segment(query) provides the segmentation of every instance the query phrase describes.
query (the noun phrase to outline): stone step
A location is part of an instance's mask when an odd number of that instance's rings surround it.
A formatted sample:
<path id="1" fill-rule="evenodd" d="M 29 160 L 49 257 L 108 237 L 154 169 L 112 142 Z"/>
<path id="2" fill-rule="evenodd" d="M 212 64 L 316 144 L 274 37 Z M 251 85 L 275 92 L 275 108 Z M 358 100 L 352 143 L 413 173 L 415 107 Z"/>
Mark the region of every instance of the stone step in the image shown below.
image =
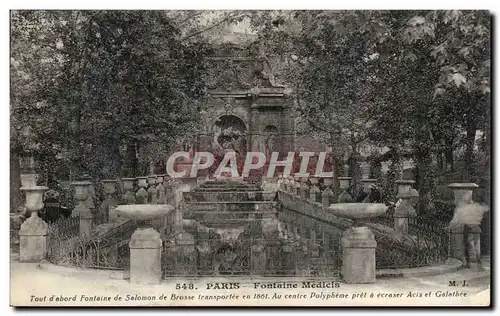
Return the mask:
<path id="1" fill-rule="evenodd" d="M 243 201 L 258 201 L 271 200 L 275 198 L 276 193 L 268 191 L 193 191 L 191 192 L 185 192 L 183 196 L 185 202 L 201 202 L 208 201 L 213 202 L 224 201 L 228 202 Z"/>

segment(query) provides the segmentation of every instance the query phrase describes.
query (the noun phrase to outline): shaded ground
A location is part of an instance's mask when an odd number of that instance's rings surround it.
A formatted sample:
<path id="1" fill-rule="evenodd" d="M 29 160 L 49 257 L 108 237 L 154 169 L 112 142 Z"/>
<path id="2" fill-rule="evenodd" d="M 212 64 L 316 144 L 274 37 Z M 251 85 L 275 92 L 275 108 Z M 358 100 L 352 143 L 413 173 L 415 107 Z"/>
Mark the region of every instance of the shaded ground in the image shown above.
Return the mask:
<path id="1" fill-rule="evenodd" d="M 95 305 L 113 305 L 117 306 L 132 305 L 171 305 L 192 306 L 197 305 L 214 306 L 237 305 L 257 305 L 261 306 L 278 305 L 314 306 L 321 305 L 343 306 L 362 305 L 422 305 L 426 306 L 459 305 L 482 305 L 487 306 L 489 302 L 489 262 L 483 271 L 479 272 L 474 269 L 463 269 L 456 272 L 436 276 L 401 278 L 381 278 L 374 284 L 346 284 L 338 280 L 316 280 L 339 284 L 336 288 L 302 288 L 304 278 L 268 278 L 252 279 L 248 277 L 214 278 L 200 278 L 193 282 L 193 290 L 176 290 L 176 284 L 190 284 L 189 280 L 168 279 L 157 285 L 136 285 L 122 279 L 122 272 L 117 271 L 113 272 L 64 268 L 45 263 L 41 265 L 36 263 L 19 263 L 15 255 L 11 260 L 11 305 L 36 305 L 41 306 L 60 305 L 84 306 Z M 284 282 L 297 285 L 297 289 L 254 289 L 256 283 L 267 284 L 273 282 Z M 207 285 L 224 282 L 239 283 L 239 289 L 207 290 Z M 55 298 L 66 297 L 77 301 L 57 302 L 49 302 L 51 295 Z M 110 297 L 110 301 L 89 301 L 93 296 L 100 297 Z M 447 292 L 451 295 L 462 295 L 462 297 L 437 297 Z M 271 299 L 275 295 L 281 295 L 281 299 Z M 450 286 L 450 281 L 455 281 L 457 286 Z M 114 301 L 115 297 L 122 297 L 121 301 Z M 244 294 L 250 295 L 249 299 L 243 299 Z M 43 301 L 35 302 L 35 296 Z M 369 298 L 372 293 L 375 298 Z"/>

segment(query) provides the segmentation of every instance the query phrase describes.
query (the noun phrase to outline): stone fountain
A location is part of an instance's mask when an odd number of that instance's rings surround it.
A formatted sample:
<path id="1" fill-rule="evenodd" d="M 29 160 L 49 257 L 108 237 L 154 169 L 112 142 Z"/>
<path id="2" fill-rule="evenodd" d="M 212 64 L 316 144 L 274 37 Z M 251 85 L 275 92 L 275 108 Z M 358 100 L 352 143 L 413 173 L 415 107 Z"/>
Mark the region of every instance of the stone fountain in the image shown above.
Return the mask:
<path id="1" fill-rule="evenodd" d="M 137 283 L 156 284 L 160 282 L 162 276 L 161 261 L 161 253 L 162 241 L 159 234 L 150 224 L 155 220 L 165 218 L 168 214 L 174 210 L 174 207 L 166 204 L 159 204 L 155 205 L 149 204 L 137 204 L 135 205 L 119 205 L 116 209 L 118 216 L 130 219 L 137 224 L 137 229 L 132 235 L 129 245 L 130 249 L 130 282 Z"/>
<path id="2" fill-rule="evenodd" d="M 383 215 L 387 210 L 387 205 L 379 203 L 342 203 L 338 204 L 333 204 L 327 209 L 337 216 L 353 220 L 353 226 L 344 232 L 341 243 L 343 251 L 341 274 L 346 283 L 375 283 L 376 279 L 376 269 L 375 252 L 377 244 L 372 232 L 362 221 Z"/>

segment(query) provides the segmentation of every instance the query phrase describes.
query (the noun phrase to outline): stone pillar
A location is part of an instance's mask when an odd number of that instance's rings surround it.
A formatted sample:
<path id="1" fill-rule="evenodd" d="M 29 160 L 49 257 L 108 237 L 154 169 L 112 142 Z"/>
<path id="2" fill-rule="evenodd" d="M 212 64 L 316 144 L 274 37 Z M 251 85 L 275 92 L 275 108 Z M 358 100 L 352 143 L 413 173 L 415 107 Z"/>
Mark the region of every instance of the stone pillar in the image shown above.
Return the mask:
<path id="1" fill-rule="evenodd" d="M 460 260 L 464 260 L 466 252 L 464 238 L 464 224 L 456 224 L 450 227 L 450 257 L 455 258 Z M 474 183 L 453 183 L 447 186 L 452 189 L 454 194 L 455 212 L 460 206 L 472 203 L 472 198 L 473 190 L 479 186 Z"/>
<path id="2" fill-rule="evenodd" d="M 46 241 L 47 229 L 47 225 L 38 215 L 38 211 L 43 208 L 43 193 L 49 189 L 47 187 L 39 186 L 32 186 L 28 188 L 23 187 L 20 189 L 26 193 L 26 201 L 25 205 L 27 210 L 31 212 L 31 216 L 23 222 L 19 231 L 20 245 L 20 262 L 39 262 L 45 258 L 47 249 Z"/>
<path id="3" fill-rule="evenodd" d="M 294 275 L 295 273 L 295 260 L 294 255 L 295 251 L 293 241 L 288 237 L 287 232 L 288 231 L 283 231 L 284 235 L 282 239 L 281 240 L 282 245 L 281 248 L 281 256 L 283 271 L 282 271 L 284 275 Z"/>
<path id="4" fill-rule="evenodd" d="M 286 177 L 285 176 L 282 182 L 281 190 L 286 192 L 288 191 L 289 183 L 289 179 Z"/>
<path id="5" fill-rule="evenodd" d="M 192 235 L 186 232 L 182 232 L 176 236 L 175 240 L 177 252 L 177 259 L 176 263 L 175 272 L 177 276 L 191 276 L 195 274 L 197 265 L 196 258 L 196 254 L 195 243 L 194 239 Z"/>
<path id="6" fill-rule="evenodd" d="M 130 250 L 130 281 L 134 283 L 158 284 L 162 278 L 161 259 L 162 241 L 158 232 L 154 228 L 145 226 L 148 224 L 139 221 L 137 230 L 133 233 L 129 244 Z"/>
<path id="7" fill-rule="evenodd" d="M 331 187 L 326 187 L 322 193 L 322 203 L 323 207 L 329 207 L 331 204 L 331 200 L 334 195 L 333 191 L 329 188 Z"/>
<path id="8" fill-rule="evenodd" d="M 147 191 L 148 193 L 148 199 L 150 204 L 157 204 L 157 196 L 156 181 L 157 177 L 156 175 L 152 175 L 147 178 L 149 187 Z"/>
<path id="9" fill-rule="evenodd" d="M 314 185 L 310 188 L 309 194 L 309 198 L 310 202 L 314 203 L 317 202 L 317 195 L 321 192 L 317 185 L 316 184 L 312 184 Z M 332 193 L 333 195 L 333 192 Z"/>
<path id="10" fill-rule="evenodd" d="M 375 252 L 377 244 L 375 240 L 374 235 L 368 227 L 353 227 L 344 232 L 341 243 L 343 250 L 342 264 L 341 271 L 342 277 L 346 283 L 352 284 L 361 283 L 375 283 L 376 279 L 376 267 Z"/>
<path id="11" fill-rule="evenodd" d="M 88 187 L 88 191 L 87 198 L 85 202 L 87 206 L 91 211 L 92 213 L 95 209 L 95 197 L 96 199 L 95 189 L 93 184 L 89 175 L 84 175 L 84 181 L 86 181 L 90 183 L 90 184 Z"/>
<path id="12" fill-rule="evenodd" d="M 413 195 L 411 191 L 412 185 L 416 182 L 412 180 L 398 180 L 394 182 L 397 184 L 398 192 L 397 197 L 398 201 L 394 211 L 394 227 L 395 233 L 397 238 L 401 238 L 408 235 L 408 219 L 410 214 L 416 212 L 413 208 L 412 201 Z"/>
<path id="13" fill-rule="evenodd" d="M 338 199 L 338 203 L 352 203 L 353 199 L 347 190 L 349 189 L 350 183 L 352 178 L 350 177 L 339 177 L 340 187 L 341 191 L 343 192 L 340 194 Z"/>
<path id="14" fill-rule="evenodd" d="M 310 276 L 310 257 L 307 241 L 302 238 L 299 235 L 296 241 L 296 257 L 295 272 L 296 276 L 302 277 L 306 277 Z"/>
<path id="15" fill-rule="evenodd" d="M 294 176 L 289 176 L 287 184 L 287 192 L 288 192 L 292 194 L 293 194 L 293 193 L 295 186 L 295 181 L 293 177 Z"/>
<path id="16" fill-rule="evenodd" d="M 148 204 L 148 193 L 146 189 L 147 185 L 147 177 L 137 177 L 138 184 L 139 190 L 137 191 L 135 195 L 135 199 L 137 204 Z"/>
<path id="17" fill-rule="evenodd" d="M 294 185 L 295 187 L 293 191 L 293 194 L 297 196 L 300 196 L 301 186 L 300 178 L 296 176 Z"/>
<path id="18" fill-rule="evenodd" d="M 75 188 L 75 198 L 78 202 L 72 213 L 72 216 L 80 216 L 80 237 L 85 238 L 89 236 L 92 228 L 92 213 L 90 209 L 87 204 L 87 201 L 89 193 L 89 188 L 92 183 L 89 181 L 77 181 L 71 183 Z"/>
<path id="19" fill-rule="evenodd" d="M 111 218 L 116 219 L 116 214 L 110 215 L 111 211 L 115 209 L 118 204 L 114 197 L 112 196 L 116 193 L 116 189 L 117 181 L 115 180 L 103 180 L 103 190 L 106 195 L 106 197 L 101 206 L 101 207 L 105 207 L 108 211 L 107 210 L 108 219 L 111 220 Z"/>
<path id="20" fill-rule="evenodd" d="M 156 187 L 158 199 L 158 204 L 167 204 L 166 197 L 165 188 L 163 185 L 163 178 L 161 177 L 158 178 L 159 183 Z"/>
<path id="21" fill-rule="evenodd" d="M 300 190 L 300 197 L 303 199 L 307 199 L 309 188 L 308 184 L 304 181 L 301 185 Z"/>
<path id="22" fill-rule="evenodd" d="M 135 204 L 135 200 L 134 185 L 135 178 L 122 178 L 123 188 L 125 191 L 124 195 L 123 195 L 122 199 L 125 204 Z"/>
<path id="23" fill-rule="evenodd" d="M 251 256 L 250 261 L 251 259 L 252 274 L 259 275 L 264 275 L 266 271 L 266 261 L 267 263 L 265 244 L 262 239 L 257 239 L 250 241 L 252 242 L 251 249 Z"/>

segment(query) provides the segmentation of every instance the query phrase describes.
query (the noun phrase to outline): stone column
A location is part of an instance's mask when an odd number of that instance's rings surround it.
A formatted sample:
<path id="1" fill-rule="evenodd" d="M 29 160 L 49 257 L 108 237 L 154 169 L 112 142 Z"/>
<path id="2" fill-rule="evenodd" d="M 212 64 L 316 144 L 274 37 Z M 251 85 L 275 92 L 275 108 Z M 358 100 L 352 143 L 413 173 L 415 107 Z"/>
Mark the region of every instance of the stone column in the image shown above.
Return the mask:
<path id="1" fill-rule="evenodd" d="M 124 195 L 123 195 L 122 199 L 125 204 L 135 204 L 135 200 L 134 185 L 135 178 L 122 178 L 123 188 L 125 191 Z"/>
<path id="2" fill-rule="evenodd" d="M 153 228 L 148 226 L 147 221 L 138 221 L 138 228 L 132 235 L 129 245 L 130 249 L 130 281 L 135 283 L 158 284 L 162 278 L 161 259 L 162 241 L 158 232 Z"/>
<path id="3" fill-rule="evenodd" d="M 73 211 L 71 216 L 80 216 L 80 237 L 85 238 L 89 236 L 92 228 L 92 213 L 88 206 L 87 201 L 89 193 L 89 188 L 92 183 L 89 181 L 78 181 L 70 183 L 75 187 L 75 199 L 78 201 L 76 206 Z"/>
<path id="4" fill-rule="evenodd" d="M 47 229 L 47 225 L 38 215 L 38 211 L 43 208 L 43 193 L 49 189 L 47 187 L 39 186 L 31 186 L 33 187 L 26 188 L 22 187 L 21 190 L 25 192 L 26 196 L 26 201 L 25 205 L 27 210 L 31 212 L 31 216 L 22 224 L 19 231 L 20 245 L 20 262 L 39 262 L 45 258 L 47 249 L 46 241 Z"/>
<path id="5" fill-rule="evenodd" d="M 401 238 L 408 235 L 408 222 L 409 214 L 416 212 L 413 208 L 412 201 L 413 195 L 411 191 L 412 185 L 416 182 L 412 180 L 399 180 L 395 181 L 398 191 L 397 197 L 398 201 L 394 211 L 394 228 L 396 237 Z"/>
<path id="6" fill-rule="evenodd" d="M 352 284 L 361 283 L 376 283 L 376 266 L 375 253 L 377 244 L 375 240 L 374 235 L 368 227 L 353 227 L 344 232 L 341 242 L 343 250 L 342 265 L 341 269 L 342 277 L 346 283 Z"/>
<path id="7" fill-rule="evenodd" d="M 450 257 L 455 258 L 460 260 L 464 260 L 465 256 L 464 229 L 463 223 L 458 225 L 454 225 L 450 227 Z M 472 203 L 472 195 L 474 189 L 478 188 L 478 185 L 474 183 L 453 183 L 447 186 L 452 189 L 454 194 L 455 212 L 460 206 Z"/>

